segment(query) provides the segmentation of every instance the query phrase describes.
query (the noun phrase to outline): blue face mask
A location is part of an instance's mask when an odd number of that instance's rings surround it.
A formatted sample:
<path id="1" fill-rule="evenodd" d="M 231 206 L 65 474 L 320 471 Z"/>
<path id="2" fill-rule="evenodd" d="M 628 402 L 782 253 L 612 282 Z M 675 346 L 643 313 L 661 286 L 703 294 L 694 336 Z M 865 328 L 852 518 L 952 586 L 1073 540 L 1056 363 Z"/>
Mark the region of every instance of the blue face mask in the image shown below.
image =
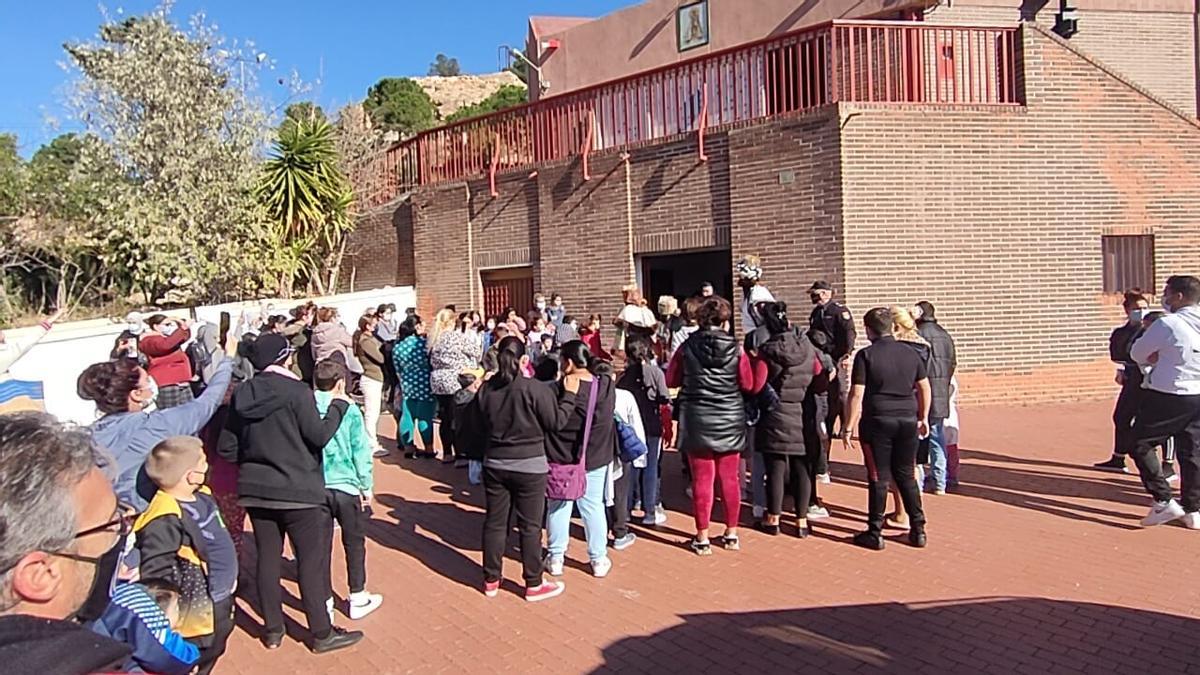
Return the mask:
<path id="1" fill-rule="evenodd" d="M 1129 323 L 1140 323 L 1144 318 L 1148 311 L 1147 309 L 1139 309 L 1130 310 L 1128 317 Z"/>

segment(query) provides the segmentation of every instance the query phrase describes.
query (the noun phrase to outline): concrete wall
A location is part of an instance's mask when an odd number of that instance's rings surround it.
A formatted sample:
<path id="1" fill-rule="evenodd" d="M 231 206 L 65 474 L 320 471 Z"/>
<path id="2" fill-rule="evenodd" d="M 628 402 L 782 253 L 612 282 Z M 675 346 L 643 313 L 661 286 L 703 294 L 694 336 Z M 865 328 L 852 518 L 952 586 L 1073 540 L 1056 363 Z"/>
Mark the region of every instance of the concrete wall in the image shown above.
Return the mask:
<path id="1" fill-rule="evenodd" d="M 679 53 L 676 43 L 675 10 L 679 0 L 651 0 L 596 19 L 541 36 L 560 39 L 562 47 L 546 55 L 542 61 L 543 77 L 552 83 L 548 95 L 560 94 L 839 18 L 895 17 L 904 8 L 930 7 L 924 19 L 931 23 L 1009 25 L 1021 20 L 1034 20 L 1047 27 L 1053 27 L 1059 3 L 1046 0 L 958 0 L 949 4 L 916 0 L 871 0 L 867 2 L 774 0 L 710 0 L 710 46 Z M 1079 33 L 1070 40 L 1075 44 L 1189 114 L 1197 115 L 1197 9 L 1190 0 L 1071 0 L 1078 11 Z M 532 29 L 529 38 L 529 53 L 535 53 Z"/>
<path id="2" fill-rule="evenodd" d="M 56 325 L 50 333 L 10 369 L 9 375 L 18 380 L 42 381 L 44 389 L 46 410 L 60 419 L 81 424 L 89 424 L 97 418 L 94 403 L 79 398 L 76 393 L 77 378 L 89 365 L 107 359 L 118 336 L 124 328 L 123 319 L 72 322 Z M 412 287 L 394 287 L 311 299 L 319 305 L 336 307 L 345 320 L 352 323 L 366 308 L 393 302 L 402 313 L 405 307 L 415 306 L 415 294 Z M 196 308 L 196 318 L 215 324 L 219 322 L 221 312 L 229 312 L 235 324 L 243 310 L 249 308 L 258 309 L 266 305 L 273 306 L 272 313 L 285 314 L 290 307 L 303 303 L 308 299 L 290 299 L 245 303 L 234 303 Z M 29 329 L 6 329 L 6 339 L 20 341 L 30 333 Z M 190 316 L 187 309 L 164 312 L 170 315 L 182 317 Z"/>
<path id="3" fill-rule="evenodd" d="M 896 13 L 905 8 L 931 5 L 927 0 L 823 0 L 801 2 L 797 0 L 709 0 L 710 41 L 708 46 L 678 52 L 676 12 L 681 0 L 649 0 L 556 33 L 542 35 L 541 39 L 558 38 L 562 47 L 544 56 L 540 62 L 543 78 L 551 82 L 547 95 L 556 95 L 722 50 L 840 18 L 864 18 Z M 526 53 L 538 55 L 537 45 L 530 40 Z"/>

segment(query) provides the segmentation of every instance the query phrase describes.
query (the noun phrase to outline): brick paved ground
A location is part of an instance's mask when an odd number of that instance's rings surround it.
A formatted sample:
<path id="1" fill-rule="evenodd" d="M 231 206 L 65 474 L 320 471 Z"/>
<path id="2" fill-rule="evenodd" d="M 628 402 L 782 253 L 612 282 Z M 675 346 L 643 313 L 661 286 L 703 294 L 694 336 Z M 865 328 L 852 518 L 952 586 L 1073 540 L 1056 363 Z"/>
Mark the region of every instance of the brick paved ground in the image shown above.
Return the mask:
<path id="1" fill-rule="evenodd" d="M 466 483 L 466 474 L 429 461 L 378 466 L 378 503 L 368 545 L 370 587 L 387 595 L 383 608 L 357 625 L 368 633 L 361 645 L 336 655 L 312 656 L 296 639 L 306 637 L 297 599 L 289 609 L 291 637 L 279 651 L 267 652 L 256 642 L 257 618 L 243 615 L 219 672 L 261 673 L 722 671 L 757 672 L 1200 672 L 1195 646 L 1200 624 L 1197 584 L 1199 535 L 1171 525 L 1144 532 L 1135 526 L 1149 503 L 1135 477 L 1094 472 L 1083 466 L 1106 457 L 1111 444 L 1107 405 L 1101 403 L 1042 408 L 995 408 L 964 411 L 962 488 L 958 494 L 928 498 L 930 548 L 919 551 L 896 542 L 883 552 L 862 551 L 846 541 L 860 526 L 866 501 L 858 463 L 838 450 L 834 484 L 823 491 L 836 516 L 818 525 L 815 539 L 769 538 L 746 529 L 742 551 L 697 558 L 682 547 L 690 527 L 675 454 L 668 457 L 666 489 L 670 522 L 656 531 L 640 530 L 637 546 L 614 554 L 611 577 L 596 581 L 585 570 L 582 533 L 572 541 L 564 597 L 530 606 L 518 597 L 519 565 L 510 553 L 502 595 L 488 600 L 478 591 L 482 494 Z M 335 559 L 335 588 L 345 589 L 340 551 Z"/>

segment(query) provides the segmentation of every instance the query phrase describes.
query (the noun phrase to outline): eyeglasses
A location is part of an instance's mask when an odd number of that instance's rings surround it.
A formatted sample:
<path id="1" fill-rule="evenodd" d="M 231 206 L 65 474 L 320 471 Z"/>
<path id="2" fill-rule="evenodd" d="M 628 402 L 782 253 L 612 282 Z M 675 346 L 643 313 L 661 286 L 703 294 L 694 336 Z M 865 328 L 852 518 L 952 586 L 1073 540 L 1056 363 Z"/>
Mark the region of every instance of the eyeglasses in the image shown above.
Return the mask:
<path id="1" fill-rule="evenodd" d="M 107 530 L 115 526 L 118 538 L 114 545 L 119 544 L 122 539 L 131 533 L 137 516 L 135 509 L 131 505 L 119 502 L 113 517 L 107 522 L 98 526 L 77 532 L 72 539 L 76 539 Z M 98 564 L 104 554 L 95 557 L 63 552 L 46 552 L 52 555 L 68 559 L 91 564 Z M 4 569 L 0 569 L 0 573 L 8 572 L 17 562 Z"/>
<path id="2" fill-rule="evenodd" d="M 131 533 L 137 514 L 133 506 L 119 501 L 113 517 L 107 522 L 98 526 L 77 532 L 74 536 L 75 540 L 91 534 L 108 530 L 116 526 L 118 536 L 125 536 Z"/>
<path id="3" fill-rule="evenodd" d="M 112 519 L 100 525 L 77 532 L 74 536 L 75 540 L 89 535 L 111 530 L 111 528 L 116 527 L 117 543 L 132 532 L 133 526 L 137 516 L 136 510 L 130 505 L 122 502 L 118 502 L 117 508 Z M 77 554 L 62 552 L 56 552 L 52 555 L 72 560 L 94 564 L 98 563 L 103 556 L 85 556 Z"/>

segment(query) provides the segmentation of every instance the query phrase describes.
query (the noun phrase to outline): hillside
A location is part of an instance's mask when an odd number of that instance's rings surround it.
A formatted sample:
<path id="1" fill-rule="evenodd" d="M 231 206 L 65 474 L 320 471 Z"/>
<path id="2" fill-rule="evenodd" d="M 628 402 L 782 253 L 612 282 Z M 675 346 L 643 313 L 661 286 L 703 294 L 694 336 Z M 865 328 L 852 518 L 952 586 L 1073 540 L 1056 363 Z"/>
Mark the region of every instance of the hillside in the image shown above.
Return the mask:
<path id="1" fill-rule="evenodd" d="M 479 103 L 505 85 L 522 85 L 521 81 L 512 73 L 508 71 L 482 75 L 464 75 L 448 77 L 416 77 L 412 78 L 425 90 L 433 101 L 440 118 L 443 119 L 462 107 Z"/>

